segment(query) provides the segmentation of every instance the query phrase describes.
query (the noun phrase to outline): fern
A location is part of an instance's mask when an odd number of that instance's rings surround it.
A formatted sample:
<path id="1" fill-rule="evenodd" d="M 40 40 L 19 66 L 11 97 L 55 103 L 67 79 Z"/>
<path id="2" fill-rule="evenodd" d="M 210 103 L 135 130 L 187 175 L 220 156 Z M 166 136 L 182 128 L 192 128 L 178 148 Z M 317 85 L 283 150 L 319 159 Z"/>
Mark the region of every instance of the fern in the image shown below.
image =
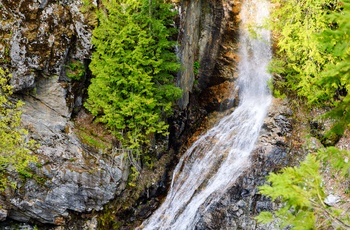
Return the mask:
<path id="1" fill-rule="evenodd" d="M 283 205 L 280 209 L 272 213 L 262 212 L 255 219 L 262 223 L 269 223 L 276 219 L 280 229 L 288 226 L 294 229 L 315 229 L 326 228 L 335 224 L 339 225 L 345 228 L 349 228 L 350 222 L 349 215 L 343 210 L 329 207 L 324 204 L 325 195 L 322 181 L 322 177 L 320 173 L 320 162 L 317 158 L 324 160 L 331 161 L 331 165 L 336 170 L 349 172 L 349 165 L 344 160 L 344 156 L 332 158 L 334 155 L 339 153 L 348 154 L 346 151 L 341 151 L 335 148 L 329 148 L 326 150 L 322 150 L 317 157 L 313 155 L 309 154 L 303 162 L 301 162 L 300 167 L 290 167 L 284 168 L 279 174 L 271 173 L 267 178 L 268 184 L 259 187 L 261 194 L 271 197 L 273 201 L 280 200 Z"/>
<path id="2" fill-rule="evenodd" d="M 329 148 L 319 150 L 317 155 L 320 160 L 325 164 L 329 164 L 333 173 L 340 173 L 340 175 L 344 178 L 348 178 L 350 173 L 350 161 L 349 163 L 350 157 L 350 152 L 345 150 L 341 150 L 335 147 L 327 147 Z"/>

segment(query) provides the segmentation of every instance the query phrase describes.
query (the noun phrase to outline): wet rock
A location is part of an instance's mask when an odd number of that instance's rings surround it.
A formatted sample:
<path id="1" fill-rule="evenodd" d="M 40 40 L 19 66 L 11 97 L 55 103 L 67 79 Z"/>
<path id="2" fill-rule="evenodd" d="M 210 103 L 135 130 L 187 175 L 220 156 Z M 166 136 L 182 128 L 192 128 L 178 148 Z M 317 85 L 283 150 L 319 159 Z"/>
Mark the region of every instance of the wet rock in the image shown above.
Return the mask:
<path id="1" fill-rule="evenodd" d="M 274 203 L 269 199 L 260 194 L 257 187 L 265 183 L 265 177 L 270 171 L 274 171 L 286 166 L 291 163 L 292 156 L 288 154 L 290 146 L 286 138 L 291 131 L 291 119 L 287 114 L 288 109 L 287 101 L 274 100 L 268 112 L 268 116 L 265 118 L 264 125 L 252 156 L 252 162 L 250 167 L 239 177 L 234 185 L 218 199 L 218 197 L 209 198 L 218 200 L 212 203 L 206 210 L 202 209 L 198 215 L 202 215 L 196 225 L 196 229 L 279 229 L 275 223 L 267 225 L 261 225 L 257 223 L 253 217 L 262 211 L 273 210 L 279 207 L 279 203 Z M 287 134 L 286 130 L 289 130 Z"/>
<path id="2" fill-rule="evenodd" d="M 236 19 L 232 10 L 233 4 L 221 0 L 217 1 L 183 1 L 179 11 L 180 19 L 180 24 L 179 39 L 180 45 L 178 48 L 179 57 L 183 66 L 182 70 L 178 77 L 177 84 L 183 91 L 183 96 L 179 101 L 179 105 L 181 109 L 185 109 L 188 105 L 190 101 L 190 94 L 205 91 L 210 87 L 224 83 L 229 84 L 233 82 L 236 76 L 235 71 L 235 64 L 237 60 L 234 54 L 236 50 L 236 36 L 234 20 Z M 194 68 L 195 65 L 199 66 L 197 74 Z M 221 101 L 226 104 L 228 101 Z M 214 103 L 222 103 L 218 101 Z"/>
<path id="3" fill-rule="evenodd" d="M 208 111 L 221 111 L 226 110 L 238 105 L 238 91 L 235 90 L 235 86 L 234 82 L 226 81 L 222 83 L 208 88 L 201 94 L 201 106 L 205 108 Z"/>
<path id="4" fill-rule="evenodd" d="M 275 120 L 277 126 L 280 127 L 281 127 L 281 131 L 277 134 L 283 136 L 284 136 L 290 132 L 292 130 L 290 121 L 288 120 L 286 116 L 282 115 L 279 115 L 273 119 Z"/>

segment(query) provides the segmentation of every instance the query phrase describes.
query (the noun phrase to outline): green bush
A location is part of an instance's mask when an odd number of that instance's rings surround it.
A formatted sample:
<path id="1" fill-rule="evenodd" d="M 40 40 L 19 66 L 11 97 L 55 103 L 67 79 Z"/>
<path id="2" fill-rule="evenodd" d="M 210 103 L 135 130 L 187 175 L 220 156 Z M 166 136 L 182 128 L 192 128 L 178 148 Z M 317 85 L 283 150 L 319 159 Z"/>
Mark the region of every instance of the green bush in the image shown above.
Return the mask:
<path id="1" fill-rule="evenodd" d="M 309 154 L 303 162 L 301 162 L 300 167 L 289 167 L 282 169 L 280 173 L 270 173 L 267 178 L 268 184 L 259 187 L 261 194 L 271 197 L 273 201 L 278 201 L 282 203 L 282 207 L 279 210 L 271 212 L 261 212 L 256 218 L 259 222 L 266 223 L 274 221 L 278 224 L 281 229 L 288 226 L 294 229 L 327 229 L 332 226 L 338 226 L 342 229 L 348 229 L 350 226 L 350 215 L 344 210 L 326 205 L 324 201 L 326 197 L 325 192 L 324 179 L 321 174 L 320 167 L 320 158 L 323 164 L 327 164 L 330 168 L 332 174 L 341 172 L 342 177 L 337 179 L 345 181 L 349 179 L 348 175 L 350 168 L 350 164 L 343 160 L 350 156 L 350 152 L 344 151 L 332 147 L 323 150 L 319 150 L 317 156 Z"/>
<path id="2" fill-rule="evenodd" d="M 97 117 L 97 121 L 104 123 L 109 127 L 111 131 L 122 143 L 125 149 L 141 149 L 149 144 L 154 134 L 160 134 L 167 135 L 167 129 L 166 118 L 171 112 L 172 103 L 181 96 L 181 90 L 173 85 L 173 73 L 177 71 L 179 67 L 173 48 L 175 43 L 169 39 L 175 32 L 172 19 L 175 14 L 171 5 L 160 0 L 128 0 L 112 1 L 102 0 L 103 9 L 98 12 L 99 25 L 93 32 L 92 42 L 95 48 L 90 66 L 92 72 L 95 77 L 91 81 L 88 91 L 89 97 L 85 105 L 92 114 Z"/>

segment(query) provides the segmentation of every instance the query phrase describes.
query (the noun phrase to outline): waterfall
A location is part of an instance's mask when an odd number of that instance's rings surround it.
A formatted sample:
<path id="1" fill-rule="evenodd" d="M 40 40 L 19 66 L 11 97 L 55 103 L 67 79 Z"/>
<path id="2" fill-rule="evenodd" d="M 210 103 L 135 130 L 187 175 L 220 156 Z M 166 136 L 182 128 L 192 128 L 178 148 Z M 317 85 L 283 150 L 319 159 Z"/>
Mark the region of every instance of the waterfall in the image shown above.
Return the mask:
<path id="1" fill-rule="evenodd" d="M 157 209 L 154 214 L 139 227 L 143 229 L 163 229 L 184 230 L 193 229 L 199 218 L 199 210 L 203 212 L 233 185 L 238 177 L 250 164 L 249 156 L 253 149 L 271 101 L 271 97 L 267 83 L 270 77 L 266 69 L 271 58 L 270 31 L 261 27 L 263 20 L 269 16 L 269 2 L 265 0 L 244 0 L 240 15 L 239 55 L 237 88 L 239 92 L 240 101 L 238 107 L 229 115 L 220 120 L 214 127 L 196 141 L 181 158 L 174 171 L 170 190 L 163 204 Z"/>

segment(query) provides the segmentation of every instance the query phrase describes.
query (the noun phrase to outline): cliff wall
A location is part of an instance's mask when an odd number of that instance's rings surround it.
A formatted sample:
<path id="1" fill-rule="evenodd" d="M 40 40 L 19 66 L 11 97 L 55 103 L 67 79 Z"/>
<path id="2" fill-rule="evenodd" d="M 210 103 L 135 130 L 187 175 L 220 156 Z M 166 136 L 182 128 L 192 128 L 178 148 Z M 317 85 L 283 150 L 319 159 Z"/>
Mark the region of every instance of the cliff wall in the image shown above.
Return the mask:
<path id="1" fill-rule="evenodd" d="M 169 146 L 164 153 L 159 154 L 159 158 L 153 173 L 157 175 L 144 184 L 140 181 L 141 187 L 125 189 L 129 165 L 121 153 L 108 150 L 114 139 L 103 128 L 92 124 L 92 117 L 81 108 L 90 78 L 88 66 L 92 49 L 90 41 L 92 28 L 96 23 L 89 13 L 80 13 L 83 6 L 81 0 L 2 0 L 0 10 L 1 19 L 0 28 L 0 65 L 10 70 L 13 76 L 12 83 L 16 91 L 16 96 L 24 101 L 23 124 L 41 147 L 35 153 L 39 159 L 39 164 L 31 165 L 35 178 L 17 178 L 17 189 L 9 189 L 1 194 L 1 220 L 12 219 L 22 222 L 31 222 L 39 224 L 51 224 L 59 227 L 43 225 L 42 229 L 68 229 L 79 226 L 83 229 L 97 229 L 96 216 L 107 214 L 102 209 L 109 209 L 107 220 L 111 222 L 122 219 L 122 223 L 118 225 L 120 229 L 132 229 L 130 222 L 138 223 L 149 216 L 159 203 L 170 179 L 170 173 L 179 156 L 199 134 L 215 123 L 216 118 L 235 107 L 238 102 L 238 95 L 235 89 L 238 37 L 237 27 L 239 20 L 240 0 L 183 0 L 178 5 L 179 17 L 176 23 L 179 29 L 177 53 L 182 65 L 175 82 L 183 89 L 183 96 L 178 102 L 174 116 L 169 119 L 170 127 Z M 258 226 L 252 218 L 259 210 L 273 208 L 273 204 L 258 194 L 256 186 L 262 184 L 267 173 L 293 163 L 295 158 L 292 154 L 292 139 L 289 135 L 292 131 L 292 120 L 293 114 L 288 107 L 288 101 L 274 100 L 252 159 L 252 167 L 237 180 L 237 185 L 207 212 L 200 213 L 204 216 L 197 225 L 198 229 L 270 229 L 269 227 Z M 81 79 L 77 81 L 66 77 L 71 64 L 81 65 Z M 129 205 L 118 213 L 116 204 L 122 200 Z M 125 201 L 136 193 L 134 189 L 145 189 L 130 201 Z M 145 171 L 139 180 L 143 180 L 148 175 Z M 91 147 L 92 140 L 101 144 Z M 83 219 L 82 223 L 69 221 Z M 106 147 L 104 152 L 97 150 L 102 147 Z M 99 130 L 94 132 L 85 130 Z"/>
<path id="2" fill-rule="evenodd" d="M 72 212 L 82 213 L 103 209 L 103 205 L 112 199 L 124 189 L 128 174 L 128 164 L 122 154 L 108 150 L 100 152 L 85 143 L 97 137 L 92 134 L 86 132 L 72 120 L 82 105 L 82 98 L 90 77 L 87 68 L 92 46 L 90 42 L 92 26 L 90 19 L 81 13 L 82 1 L 26 0 L 3 0 L 0 4 L 0 13 L 1 17 L 0 28 L 0 63 L 1 67 L 9 70 L 12 75 L 11 83 L 14 87 L 16 96 L 25 102 L 23 109 L 22 120 L 23 126 L 30 131 L 30 137 L 36 140 L 40 147 L 34 154 L 39 158 L 38 164 L 30 164 L 30 170 L 34 173 L 34 177 L 24 178 L 13 175 L 17 185 L 17 189 L 8 189 L 0 196 L 2 220 L 10 218 L 22 222 L 28 222 L 63 225 L 71 218 Z M 75 81 L 67 77 L 68 66 L 72 63 L 78 63 L 81 67 L 81 81 Z M 96 140 L 104 144 L 109 142 L 108 137 L 104 136 Z M 82 119 L 89 116 L 82 112 Z"/>

